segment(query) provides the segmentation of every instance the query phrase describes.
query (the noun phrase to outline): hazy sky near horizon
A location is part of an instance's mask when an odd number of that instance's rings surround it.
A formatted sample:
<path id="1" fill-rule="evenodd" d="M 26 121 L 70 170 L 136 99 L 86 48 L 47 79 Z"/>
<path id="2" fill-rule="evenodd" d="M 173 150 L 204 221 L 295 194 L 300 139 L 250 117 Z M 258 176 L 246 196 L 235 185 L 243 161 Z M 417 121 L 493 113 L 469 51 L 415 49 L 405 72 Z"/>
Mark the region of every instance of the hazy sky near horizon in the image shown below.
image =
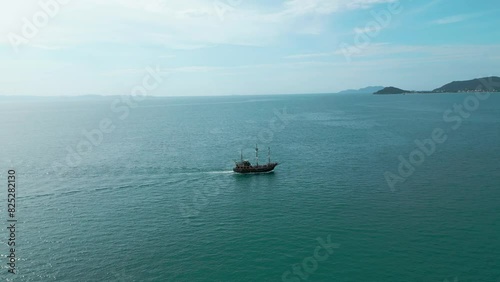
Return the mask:
<path id="1" fill-rule="evenodd" d="M 164 79 L 160 86 L 148 94 L 157 96 L 268 94 L 303 93 L 326 93 L 372 85 L 393 86 L 411 90 L 431 90 L 451 81 L 494 75 L 500 75 L 500 4 L 493 0 L 476 1 L 454 0 L 302 0 L 271 1 L 257 0 L 110 0 L 106 1 L 88 0 L 28 0 L 3 3 L 0 12 L 0 95 L 78 95 L 91 94 L 114 95 L 127 94 L 145 78 L 147 67 L 160 68 Z"/>

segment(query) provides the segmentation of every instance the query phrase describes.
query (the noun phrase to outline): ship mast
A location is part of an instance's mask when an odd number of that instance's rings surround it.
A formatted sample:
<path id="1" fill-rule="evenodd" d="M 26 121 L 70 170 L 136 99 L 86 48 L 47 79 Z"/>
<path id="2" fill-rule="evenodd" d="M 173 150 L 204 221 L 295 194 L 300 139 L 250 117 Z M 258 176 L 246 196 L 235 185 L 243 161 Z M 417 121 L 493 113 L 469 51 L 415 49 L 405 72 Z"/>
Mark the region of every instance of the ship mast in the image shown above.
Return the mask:
<path id="1" fill-rule="evenodd" d="M 270 164 L 271 163 L 270 154 L 270 147 L 268 147 L 268 163 Z"/>
<path id="2" fill-rule="evenodd" d="M 256 143 L 256 149 L 255 147 L 256 155 L 256 164 L 258 167 L 258 148 Z"/>
<path id="3" fill-rule="evenodd" d="M 243 161 L 243 159 L 242 150 L 240 150 L 240 157 L 242 163 Z"/>

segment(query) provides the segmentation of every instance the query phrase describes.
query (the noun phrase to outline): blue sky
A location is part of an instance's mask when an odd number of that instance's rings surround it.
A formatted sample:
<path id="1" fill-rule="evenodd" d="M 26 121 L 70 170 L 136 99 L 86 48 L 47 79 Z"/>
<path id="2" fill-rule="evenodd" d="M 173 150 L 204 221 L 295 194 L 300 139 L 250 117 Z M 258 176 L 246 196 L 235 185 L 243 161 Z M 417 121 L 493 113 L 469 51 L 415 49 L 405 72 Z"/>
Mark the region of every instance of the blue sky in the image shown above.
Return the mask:
<path id="1" fill-rule="evenodd" d="M 119 95 L 126 94 L 143 79 L 147 67 L 159 67 L 165 79 L 150 95 L 160 96 L 325 93 L 372 85 L 395 86 L 412 90 L 434 89 L 450 81 L 500 74 L 500 5 L 494 0 L 475 1 L 455 0 L 298 0 L 276 1 L 250 0 L 153 0 L 137 1 L 129 0 L 87 1 L 65 0 L 11 1 L 1 7 L 0 16 L 0 95 L 83 95 L 88 94 Z"/>

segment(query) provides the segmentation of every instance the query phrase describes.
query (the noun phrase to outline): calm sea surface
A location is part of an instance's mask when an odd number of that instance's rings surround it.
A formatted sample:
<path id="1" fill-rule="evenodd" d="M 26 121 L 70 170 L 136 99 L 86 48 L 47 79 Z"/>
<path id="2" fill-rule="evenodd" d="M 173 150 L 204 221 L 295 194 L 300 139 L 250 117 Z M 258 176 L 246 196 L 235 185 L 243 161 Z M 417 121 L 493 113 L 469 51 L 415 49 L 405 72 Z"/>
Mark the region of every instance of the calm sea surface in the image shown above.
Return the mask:
<path id="1" fill-rule="evenodd" d="M 171 98 L 151 98 L 128 105 L 114 97 L 0 99 L 0 205 L 1 279 L 12 281 L 399 281 L 500 281 L 500 95 L 496 94 L 485 100 L 475 100 L 467 94 L 439 95 L 319 95 Z M 8 275 L 7 172 L 10 168 L 16 170 L 16 275 Z M 272 148 L 272 160 L 280 163 L 275 173 L 262 175 L 236 175 L 231 172 L 233 161 L 242 155 L 253 162 L 256 142 L 260 148 L 260 163 L 267 161 L 267 146 Z M 446 141 L 427 146 L 428 154 L 420 152 L 414 140 L 431 139 L 436 129 Z M 453 105 L 466 104 L 461 113 L 454 112 Z M 384 175 L 392 175 L 393 191 Z"/>

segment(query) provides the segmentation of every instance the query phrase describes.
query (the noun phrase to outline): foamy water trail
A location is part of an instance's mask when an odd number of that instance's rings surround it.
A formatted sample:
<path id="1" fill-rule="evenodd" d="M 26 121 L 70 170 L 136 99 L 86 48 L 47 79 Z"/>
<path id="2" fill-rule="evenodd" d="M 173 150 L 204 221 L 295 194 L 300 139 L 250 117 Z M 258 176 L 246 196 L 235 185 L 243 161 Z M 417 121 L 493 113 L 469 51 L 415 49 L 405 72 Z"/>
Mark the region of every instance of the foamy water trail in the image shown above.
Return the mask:
<path id="1" fill-rule="evenodd" d="M 212 174 L 230 174 L 234 172 L 231 170 L 227 170 L 225 171 L 213 171 L 207 172 L 205 173 Z"/>

